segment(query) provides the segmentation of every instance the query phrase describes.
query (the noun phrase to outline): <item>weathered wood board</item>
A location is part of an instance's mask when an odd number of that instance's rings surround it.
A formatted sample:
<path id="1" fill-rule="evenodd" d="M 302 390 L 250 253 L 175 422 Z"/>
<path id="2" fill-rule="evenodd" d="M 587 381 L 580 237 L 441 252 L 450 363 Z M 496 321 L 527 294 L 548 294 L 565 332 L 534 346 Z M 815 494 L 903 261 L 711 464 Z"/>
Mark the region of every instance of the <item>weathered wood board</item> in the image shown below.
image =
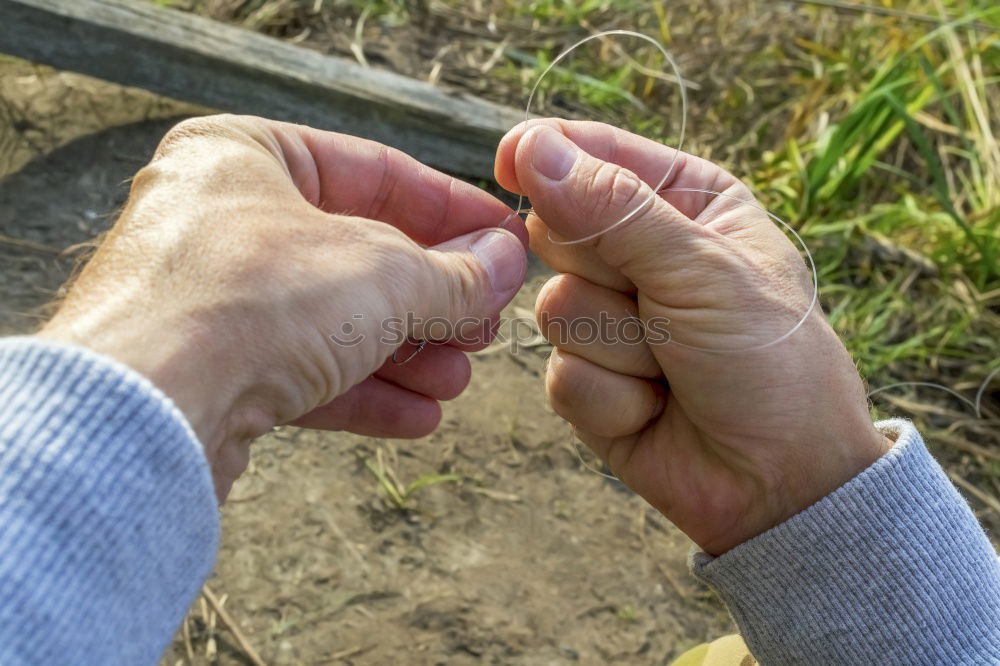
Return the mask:
<path id="1" fill-rule="evenodd" d="M 467 96 L 452 95 L 423 82 L 326 55 L 219 22 L 133 0 L 0 0 L 0 52 L 221 110 L 258 115 L 367 137 L 399 148 L 425 162 L 451 172 L 476 177 L 491 177 L 496 144 L 502 134 L 523 119 L 523 113 Z"/>

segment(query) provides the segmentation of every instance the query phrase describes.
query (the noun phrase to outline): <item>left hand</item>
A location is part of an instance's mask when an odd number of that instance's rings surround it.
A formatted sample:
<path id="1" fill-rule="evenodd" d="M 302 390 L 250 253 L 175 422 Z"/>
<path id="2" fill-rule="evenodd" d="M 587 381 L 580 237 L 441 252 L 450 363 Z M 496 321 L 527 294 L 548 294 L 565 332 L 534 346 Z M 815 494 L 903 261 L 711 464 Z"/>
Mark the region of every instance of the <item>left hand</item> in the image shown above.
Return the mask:
<path id="1" fill-rule="evenodd" d="M 526 229 L 509 208 L 481 190 L 426 167 L 396 150 L 358 138 L 249 117 L 224 116 L 186 121 L 166 135 L 151 163 L 137 174 L 124 212 L 41 336 L 86 346 L 120 361 L 150 378 L 185 414 L 203 443 L 221 499 L 247 464 L 250 440 L 283 423 L 386 437 L 420 437 L 434 430 L 441 417 L 438 401 L 453 398 L 466 387 L 471 369 L 463 351 L 487 345 L 492 331 L 482 329 L 518 291 L 525 272 Z M 387 322 L 407 336 L 450 344 L 433 344 L 403 366 L 386 361 L 401 342 L 383 334 Z M 361 341 L 351 345 L 338 344 L 330 336 L 347 332 Z M 475 339 L 455 342 L 454 327 L 463 323 L 463 338 L 479 331 Z"/>

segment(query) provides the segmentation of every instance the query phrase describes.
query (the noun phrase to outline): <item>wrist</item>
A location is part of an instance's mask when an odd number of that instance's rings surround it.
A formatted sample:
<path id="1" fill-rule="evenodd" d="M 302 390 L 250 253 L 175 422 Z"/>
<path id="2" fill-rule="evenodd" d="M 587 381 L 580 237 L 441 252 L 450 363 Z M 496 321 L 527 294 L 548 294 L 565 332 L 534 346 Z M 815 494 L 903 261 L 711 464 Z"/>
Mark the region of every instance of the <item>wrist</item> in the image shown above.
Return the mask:
<path id="1" fill-rule="evenodd" d="M 92 312 L 87 316 L 76 316 L 60 313 L 37 334 L 42 338 L 83 347 L 122 363 L 147 378 L 171 400 L 186 419 L 205 449 L 206 458 L 211 463 L 225 442 L 259 436 L 252 424 L 261 420 L 253 417 L 253 410 L 236 408 L 240 401 L 240 377 L 230 369 L 234 366 L 226 361 L 227 352 L 197 325 L 158 324 L 146 318 L 141 322 L 123 320 L 100 312 Z M 218 382 L 217 377 L 224 377 L 226 381 Z"/>
<path id="2" fill-rule="evenodd" d="M 753 507 L 739 523 L 743 527 L 718 534 L 718 538 L 699 545 L 704 551 L 713 555 L 720 555 L 772 529 L 813 506 L 855 478 L 875 463 L 893 447 L 894 442 L 885 436 L 865 414 L 864 421 L 851 425 L 843 423 L 832 437 L 825 434 L 801 437 L 805 456 L 788 456 L 781 464 L 776 472 L 757 482 L 759 490 Z"/>
<path id="3" fill-rule="evenodd" d="M 765 476 L 759 501 L 764 510 L 756 530 L 746 537 L 751 538 L 770 529 L 809 508 L 852 480 L 876 462 L 892 448 L 893 444 L 873 423 L 863 382 L 843 346 L 838 342 L 826 351 L 820 346 L 815 347 L 814 355 L 828 359 L 824 364 L 805 364 L 810 370 L 797 396 L 790 391 L 783 401 L 794 409 L 794 416 L 776 435 L 781 439 L 773 450 L 779 452 L 778 457 L 760 468 L 770 470 Z M 833 333 L 823 321 L 826 334 L 834 341 Z"/>

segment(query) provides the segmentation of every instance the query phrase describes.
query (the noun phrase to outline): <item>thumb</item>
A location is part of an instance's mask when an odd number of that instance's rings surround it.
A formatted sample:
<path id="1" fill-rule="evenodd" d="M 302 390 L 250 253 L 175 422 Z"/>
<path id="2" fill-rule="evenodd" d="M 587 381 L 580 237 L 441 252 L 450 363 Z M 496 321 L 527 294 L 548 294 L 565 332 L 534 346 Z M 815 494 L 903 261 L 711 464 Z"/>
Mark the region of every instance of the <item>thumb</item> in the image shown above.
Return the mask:
<path id="1" fill-rule="evenodd" d="M 523 283 L 527 266 L 526 250 L 521 240 L 511 232 L 497 228 L 469 233 L 423 251 L 431 269 L 427 273 L 430 283 L 425 287 L 430 291 L 421 300 L 424 305 L 410 332 L 413 338 L 441 341 L 454 339 L 471 345 L 481 342 L 482 334 L 478 334 L 479 340 L 464 340 L 461 328 L 482 331 L 481 321 L 495 316 L 512 300 Z"/>
<path id="2" fill-rule="evenodd" d="M 551 127 L 540 126 L 528 131 L 519 142 L 513 160 L 518 182 L 548 229 L 569 240 L 590 238 L 600 258 L 632 281 L 649 303 L 665 307 L 673 329 L 682 334 L 677 342 L 713 337 L 724 344 L 709 345 L 709 349 L 738 349 L 777 339 L 807 312 L 812 291 L 808 273 L 798 251 L 760 208 L 724 194 L 704 207 L 695 221 L 680 212 L 631 171 L 622 166 L 593 157 Z M 683 173 L 685 178 L 710 188 L 722 169 L 704 168 L 692 162 L 693 173 Z M 737 182 L 730 184 L 726 191 L 740 194 L 745 187 Z"/>
<path id="3" fill-rule="evenodd" d="M 706 246 L 706 242 L 719 235 L 688 218 L 656 194 L 648 184 L 626 168 L 591 156 L 554 128 L 539 125 L 525 133 L 518 143 L 514 158 L 517 181 L 531 202 L 534 211 L 555 234 L 567 240 L 583 239 L 606 231 L 591 242 L 606 262 L 619 269 L 642 290 L 651 273 L 661 278 Z"/>

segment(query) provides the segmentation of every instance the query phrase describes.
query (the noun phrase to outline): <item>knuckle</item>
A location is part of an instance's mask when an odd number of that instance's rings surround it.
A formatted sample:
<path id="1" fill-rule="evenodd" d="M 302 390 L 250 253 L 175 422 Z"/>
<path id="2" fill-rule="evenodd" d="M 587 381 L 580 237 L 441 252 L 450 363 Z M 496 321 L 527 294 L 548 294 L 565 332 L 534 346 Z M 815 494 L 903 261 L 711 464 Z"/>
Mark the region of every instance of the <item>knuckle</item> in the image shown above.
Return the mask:
<path id="1" fill-rule="evenodd" d="M 568 321 L 573 315 L 573 290 L 574 276 L 563 274 L 551 278 L 543 287 L 536 300 L 535 309 L 535 318 L 541 333 L 550 343 L 557 345 L 567 340 L 568 336 Z"/>
<path id="2" fill-rule="evenodd" d="M 726 195 L 740 201 L 756 203 L 756 199 L 751 190 L 745 183 L 725 171 L 718 169 L 713 183 L 711 183 L 711 188 L 721 192 Z"/>
<path id="3" fill-rule="evenodd" d="M 610 162 L 603 162 L 585 176 L 584 184 L 585 199 L 591 207 L 593 213 L 601 217 L 614 216 L 621 216 L 628 213 L 630 207 L 637 203 L 643 188 L 643 183 L 635 174 L 621 166 Z"/>
<path id="4" fill-rule="evenodd" d="M 365 266 L 371 274 L 396 277 L 405 277 L 419 270 L 414 265 L 414 259 L 408 239 L 390 230 L 374 225 L 367 224 L 365 218 L 341 218 L 336 232 L 337 242 L 355 247 L 363 258 Z"/>
<path id="5" fill-rule="evenodd" d="M 543 285 L 536 299 L 535 308 L 536 319 L 541 321 L 544 315 L 559 315 L 564 309 L 564 305 L 566 297 L 564 286 L 566 275 L 558 275 L 551 278 Z"/>
<path id="6" fill-rule="evenodd" d="M 163 174 L 163 169 L 158 165 L 154 163 L 150 163 L 139 170 L 132 178 L 130 189 L 130 201 L 134 201 L 134 198 L 148 191 L 158 183 Z"/>
<path id="7" fill-rule="evenodd" d="M 183 147 L 185 143 L 194 139 L 201 138 L 214 135 L 217 131 L 218 117 L 198 117 L 186 119 L 175 125 L 169 130 L 160 142 L 154 156 L 154 160 L 163 157 L 179 148 Z"/>
<path id="8" fill-rule="evenodd" d="M 464 265 L 460 268 L 456 267 L 451 269 L 453 273 L 448 282 L 449 311 L 456 317 L 463 317 L 479 314 L 479 305 L 483 299 L 483 286 L 487 280 L 482 267 L 473 259 L 467 256 L 462 258 Z"/>
<path id="9" fill-rule="evenodd" d="M 560 369 L 561 361 L 558 350 L 553 350 L 548 362 L 545 378 L 545 391 L 548 402 L 557 415 L 570 422 L 575 422 L 575 416 L 572 407 L 575 402 L 574 398 L 573 383 L 567 380 L 565 373 Z"/>
<path id="10" fill-rule="evenodd" d="M 592 393 L 592 386 L 585 374 L 580 372 L 579 364 L 575 362 L 573 356 L 556 348 L 552 351 L 547 365 L 545 387 L 548 400 L 556 413 L 566 420 L 575 421 L 579 419 L 578 407 L 590 404 L 590 400 Z"/>
<path id="11" fill-rule="evenodd" d="M 154 162 L 178 151 L 194 143 L 204 140 L 232 139 L 237 137 L 247 123 L 248 119 L 230 114 L 220 114 L 211 116 L 196 117 L 183 120 L 168 131 L 159 144 L 153 158 Z"/>
<path id="12" fill-rule="evenodd" d="M 399 159 L 397 150 L 378 143 L 375 161 L 376 169 L 372 182 L 378 183 L 372 196 L 371 203 L 367 211 L 367 216 L 373 219 L 381 219 L 398 181 L 398 172 L 392 168 L 392 164 Z"/>

